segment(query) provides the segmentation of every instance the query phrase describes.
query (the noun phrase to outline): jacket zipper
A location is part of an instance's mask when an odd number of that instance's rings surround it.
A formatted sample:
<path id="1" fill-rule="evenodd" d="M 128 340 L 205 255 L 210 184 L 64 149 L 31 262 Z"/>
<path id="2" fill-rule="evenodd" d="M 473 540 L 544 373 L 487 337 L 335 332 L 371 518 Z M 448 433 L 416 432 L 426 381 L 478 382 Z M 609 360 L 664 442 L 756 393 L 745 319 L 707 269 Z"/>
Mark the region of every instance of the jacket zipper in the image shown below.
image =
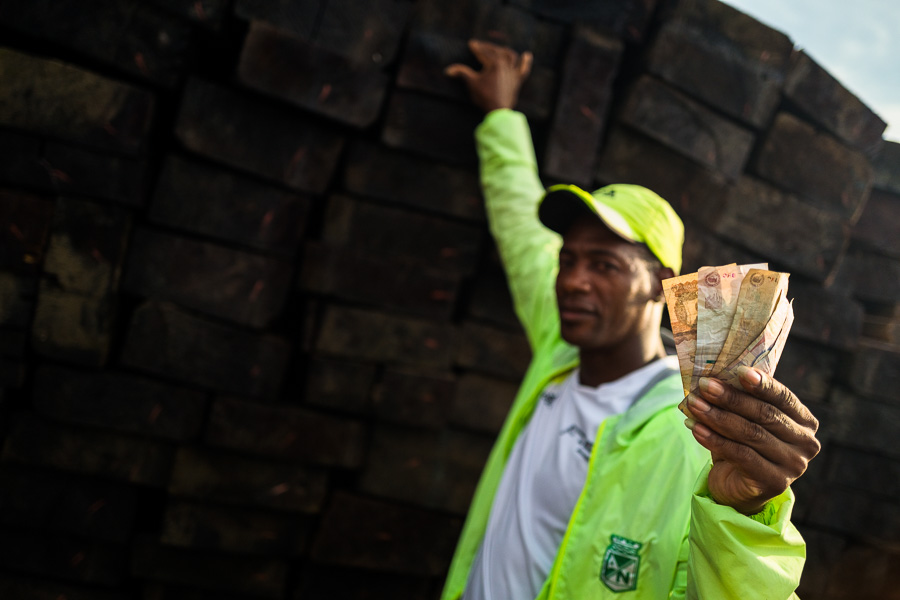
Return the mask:
<path id="1" fill-rule="evenodd" d="M 551 584 L 549 589 L 548 598 L 551 599 L 555 597 L 555 593 L 559 572 L 562 567 L 562 562 L 571 533 L 575 528 L 571 526 L 574 522 L 580 511 L 588 485 L 590 479 L 593 473 L 593 466 L 595 459 L 599 452 L 592 451 L 588 466 L 588 474 L 586 479 L 582 491 L 574 508 L 555 561 L 550 576 Z M 595 439 L 593 449 L 599 448 L 606 425 L 609 419 L 605 419 L 598 429 Z"/>

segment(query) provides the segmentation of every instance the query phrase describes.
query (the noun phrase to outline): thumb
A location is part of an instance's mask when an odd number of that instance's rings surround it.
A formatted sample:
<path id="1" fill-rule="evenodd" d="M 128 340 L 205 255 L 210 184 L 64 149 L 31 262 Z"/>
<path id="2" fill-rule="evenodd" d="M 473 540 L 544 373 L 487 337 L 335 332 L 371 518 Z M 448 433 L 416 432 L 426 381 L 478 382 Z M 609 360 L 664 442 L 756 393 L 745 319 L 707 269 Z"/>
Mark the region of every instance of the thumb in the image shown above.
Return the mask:
<path id="1" fill-rule="evenodd" d="M 476 76 L 476 72 L 471 68 L 465 65 L 456 63 L 458 64 L 453 64 L 445 68 L 444 73 L 450 77 L 460 77 L 467 80 L 471 79 Z"/>
<path id="2" fill-rule="evenodd" d="M 519 70 L 520 77 L 523 79 L 528 76 L 531 70 L 533 62 L 533 54 L 527 51 L 522 54 L 520 59 Z"/>

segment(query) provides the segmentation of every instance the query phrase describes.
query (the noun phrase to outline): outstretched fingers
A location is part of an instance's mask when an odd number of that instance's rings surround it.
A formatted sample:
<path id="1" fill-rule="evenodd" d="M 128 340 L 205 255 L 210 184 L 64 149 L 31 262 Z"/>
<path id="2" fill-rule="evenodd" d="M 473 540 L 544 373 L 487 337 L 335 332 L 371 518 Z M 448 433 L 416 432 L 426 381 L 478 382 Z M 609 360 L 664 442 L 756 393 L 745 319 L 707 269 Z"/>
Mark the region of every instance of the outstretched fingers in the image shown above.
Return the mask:
<path id="1" fill-rule="evenodd" d="M 505 61 L 509 63 L 514 63 L 518 56 L 516 52 L 510 48 L 502 46 L 482 40 L 473 39 L 469 41 L 469 48 L 481 64 L 488 65 L 501 61 Z"/>
<path id="2" fill-rule="evenodd" d="M 468 42 L 470 50 L 480 63 L 486 68 L 493 68 L 501 65 L 512 66 L 518 71 L 518 76 L 524 79 L 530 72 L 533 60 L 533 54 L 527 51 L 520 54 L 511 48 L 485 41 L 472 39 Z"/>
<path id="3" fill-rule="evenodd" d="M 525 79 L 530 72 L 534 56 L 529 52 L 519 53 L 512 49 L 489 42 L 478 40 L 470 40 L 469 47 L 476 58 L 481 64 L 481 69 L 477 70 L 458 62 L 449 66 L 444 70 L 448 76 L 457 77 L 463 80 L 473 102 L 487 114 L 496 109 L 514 108 L 517 103 L 520 89 Z"/>
<path id="4" fill-rule="evenodd" d="M 444 72 L 447 76 L 454 77 L 460 77 L 467 80 L 476 77 L 477 73 L 475 70 L 468 66 L 460 63 L 455 63 L 446 67 Z"/>
<path id="5" fill-rule="evenodd" d="M 482 65 L 492 61 L 497 48 L 494 44 L 475 39 L 470 39 L 468 43 L 469 49 Z"/>
<path id="6" fill-rule="evenodd" d="M 530 73 L 533 62 L 533 55 L 530 51 L 525 51 L 519 58 L 519 73 L 521 78 L 523 79 L 529 75 Z"/>

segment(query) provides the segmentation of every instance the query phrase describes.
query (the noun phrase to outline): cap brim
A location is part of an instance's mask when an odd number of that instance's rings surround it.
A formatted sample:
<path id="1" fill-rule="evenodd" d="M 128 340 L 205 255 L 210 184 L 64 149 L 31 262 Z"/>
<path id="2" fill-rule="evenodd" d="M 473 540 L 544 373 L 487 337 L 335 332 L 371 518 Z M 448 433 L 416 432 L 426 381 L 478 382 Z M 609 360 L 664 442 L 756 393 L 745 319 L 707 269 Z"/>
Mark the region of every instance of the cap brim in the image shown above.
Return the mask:
<path id="1" fill-rule="evenodd" d="M 600 203 L 596 202 L 591 194 L 573 185 L 562 184 L 549 187 L 539 206 L 538 217 L 545 226 L 561 235 L 565 234 L 577 218 L 586 215 L 591 215 L 599 219 L 612 231 L 627 241 L 632 242 L 640 241 L 632 229 L 619 214 Z"/>

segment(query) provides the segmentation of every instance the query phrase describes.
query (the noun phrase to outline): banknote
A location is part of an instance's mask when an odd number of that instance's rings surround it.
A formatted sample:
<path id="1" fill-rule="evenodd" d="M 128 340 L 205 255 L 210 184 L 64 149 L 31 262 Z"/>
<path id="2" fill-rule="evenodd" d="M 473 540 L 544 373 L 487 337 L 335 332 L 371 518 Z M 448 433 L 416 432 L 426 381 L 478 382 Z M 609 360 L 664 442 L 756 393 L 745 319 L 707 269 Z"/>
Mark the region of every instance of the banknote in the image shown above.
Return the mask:
<path id="1" fill-rule="evenodd" d="M 712 267 L 702 267 L 698 273 L 698 299 L 696 349 L 690 389 L 695 389 L 700 377 L 710 375 L 729 333 L 737 307 L 740 288 L 745 275 L 752 269 L 767 269 L 768 265 L 764 263 L 741 265 L 732 264 Z"/>
<path id="2" fill-rule="evenodd" d="M 737 359 L 765 329 L 779 301 L 786 294 L 789 274 L 759 269 L 750 269 L 741 284 L 734 316 L 730 329 L 710 374 L 718 373 Z"/>
<path id="3" fill-rule="evenodd" d="M 762 333 L 741 354 L 734 362 L 727 366 L 716 376 L 736 387 L 740 387 L 736 371 L 738 366 L 748 366 L 756 368 L 769 375 L 774 375 L 775 371 L 793 322 L 794 318 L 792 302 L 782 295 L 773 314 Z"/>
<path id="4" fill-rule="evenodd" d="M 697 318 L 697 273 L 689 274 L 663 280 L 663 287 L 673 332 L 685 396 L 689 393 L 696 346 Z"/>
<path id="5" fill-rule="evenodd" d="M 736 388 L 740 388 L 738 369 L 742 366 L 748 366 L 756 368 L 769 375 L 774 375 L 776 367 L 791 328 L 794 317 L 792 304 L 782 291 L 775 309 L 762 332 L 735 360 L 720 371 L 715 371 L 709 374 Z M 695 387 L 678 406 L 687 417 L 693 416 L 687 407 L 687 403 L 691 394 L 696 393 Z"/>

